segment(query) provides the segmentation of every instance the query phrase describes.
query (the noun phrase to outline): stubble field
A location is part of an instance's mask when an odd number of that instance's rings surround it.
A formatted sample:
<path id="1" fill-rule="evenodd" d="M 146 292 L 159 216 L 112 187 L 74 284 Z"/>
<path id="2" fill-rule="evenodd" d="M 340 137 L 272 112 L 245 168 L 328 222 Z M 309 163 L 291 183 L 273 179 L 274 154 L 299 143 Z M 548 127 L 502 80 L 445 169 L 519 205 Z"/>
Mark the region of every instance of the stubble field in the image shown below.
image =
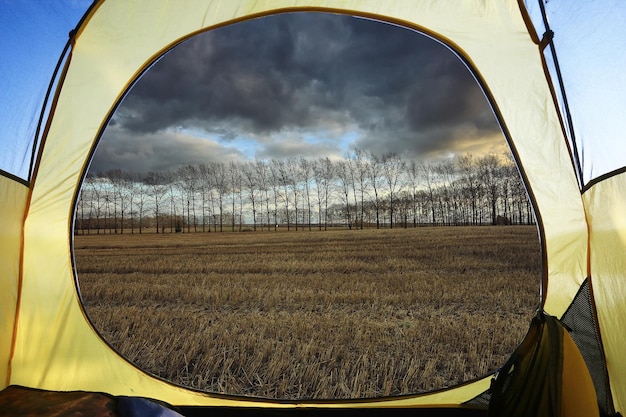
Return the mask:
<path id="1" fill-rule="evenodd" d="M 523 337 L 539 303 L 540 255 L 536 229 L 532 226 L 466 227 L 336 231 L 97 235 L 75 236 L 75 253 L 79 284 L 86 312 L 102 336 L 126 358 L 144 370 L 182 385 L 211 392 L 283 399 L 333 399 L 373 397 L 406 394 L 441 388 L 488 374 L 503 363 Z"/>

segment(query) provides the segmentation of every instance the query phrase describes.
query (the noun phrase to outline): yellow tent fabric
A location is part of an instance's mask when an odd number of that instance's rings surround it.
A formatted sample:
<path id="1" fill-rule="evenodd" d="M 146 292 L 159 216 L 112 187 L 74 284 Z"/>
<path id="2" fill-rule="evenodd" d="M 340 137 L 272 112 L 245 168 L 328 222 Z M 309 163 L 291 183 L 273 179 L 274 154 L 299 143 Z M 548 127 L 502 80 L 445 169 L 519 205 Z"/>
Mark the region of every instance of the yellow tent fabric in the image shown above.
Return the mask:
<path id="1" fill-rule="evenodd" d="M 2 288 L 0 295 L 0 340 L 4 341 L 0 345 L 0 381 L 6 385 L 9 373 L 9 361 L 11 353 L 16 310 L 18 301 L 18 291 L 20 275 L 22 226 L 28 193 L 28 188 L 21 183 L 5 177 L 0 177 L 0 228 L 0 265 L 2 265 Z"/>
<path id="2" fill-rule="evenodd" d="M 148 0 L 101 0 L 96 2 L 74 36 L 72 50 L 34 176 L 28 187 L 7 177 L 0 177 L 0 259 L 3 265 L 2 276 L 0 339 L 12 341 L 0 346 L 0 374 L 4 386 L 14 384 L 43 389 L 104 391 L 116 395 L 134 395 L 155 398 L 174 404 L 273 407 L 412 407 L 425 404 L 460 405 L 489 388 L 488 378 L 445 391 L 393 399 L 344 403 L 283 403 L 209 395 L 178 387 L 151 376 L 129 364 L 100 339 L 83 314 L 73 274 L 71 231 L 73 203 L 95 142 L 118 101 L 140 73 L 168 49 L 199 32 L 227 24 L 272 13 L 311 10 L 344 13 L 378 19 L 420 30 L 450 46 L 471 66 L 490 99 L 521 168 L 539 219 L 545 267 L 542 305 L 549 314 L 559 316 L 565 312 L 584 280 L 591 275 L 616 411 L 625 410 L 626 396 L 626 363 L 619 360 L 624 337 L 620 329 L 626 321 L 623 283 L 626 272 L 625 248 L 626 244 L 626 179 L 624 174 L 594 184 L 582 195 L 542 59 L 538 37 L 528 25 L 523 6 L 514 1 L 459 0 L 451 2 L 419 0 L 256 0 L 222 1 L 190 0 L 179 2 Z"/>
<path id="3" fill-rule="evenodd" d="M 596 393 L 593 382 L 585 362 L 574 341 L 562 323 L 554 317 L 539 312 L 533 320 L 528 333 L 506 364 L 499 370 L 492 384 L 489 417 L 529 417 L 546 416 L 591 417 L 599 415 Z"/>
<path id="4" fill-rule="evenodd" d="M 566 331 L 563 335 L 563 361 L 561 410 L 563 416 L 584 416 L 589 417 L 594 416 L 598 416 L 599 412 L 597 407 L 594 386 L 583 358 L 572 339 Z"/>
<path id="5" fill-rule="evenodd" d="M 626 364 L 623 360 L 623 347 L 626 343 L 626 336 L 623 331 L 626 320 L 626 303 L 624 297 L 626 281 L 626 216 L 626 173 L 621 174 L 597 183 L 583 195 L 589 220 L 590 260 L 590 275 L 592 279 L 597 311 L 610 379 L 614 402 L 622 407 L 626 402 L 626 386 L 621 376 L 626 375 Z"/>

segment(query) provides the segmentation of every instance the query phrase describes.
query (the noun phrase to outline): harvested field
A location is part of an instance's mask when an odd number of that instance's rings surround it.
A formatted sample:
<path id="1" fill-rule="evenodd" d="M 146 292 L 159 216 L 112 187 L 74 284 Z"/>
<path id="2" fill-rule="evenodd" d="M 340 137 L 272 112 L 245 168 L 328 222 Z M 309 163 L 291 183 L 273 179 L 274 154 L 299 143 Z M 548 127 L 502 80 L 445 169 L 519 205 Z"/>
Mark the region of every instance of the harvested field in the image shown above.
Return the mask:
<path id="1" fill-rule="evenodd" d="M 97 235 L 75 236 L 75 254 L 78 277 L 86 312 L 103 337 L 123 355 L 144 370 L 179 384 L 212 392 L 286 399 L 362 398 L 412 393 L 440 388 L 485 375 L 501 365 L 523 337 L 539 303 L 540 253 L 535 226 L 493 226 L 339 231 Z"/>

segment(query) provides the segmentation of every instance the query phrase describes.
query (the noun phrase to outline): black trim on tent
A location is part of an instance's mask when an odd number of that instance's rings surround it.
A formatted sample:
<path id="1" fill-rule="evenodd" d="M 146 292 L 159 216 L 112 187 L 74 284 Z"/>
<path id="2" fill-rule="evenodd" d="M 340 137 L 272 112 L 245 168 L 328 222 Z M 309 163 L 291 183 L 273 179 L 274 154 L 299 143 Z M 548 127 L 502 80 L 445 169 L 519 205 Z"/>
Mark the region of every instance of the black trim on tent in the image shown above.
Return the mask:
<path id="1" fill-rule="evenodd" d="M 78 28 L 81 27 L 89 15 L 94 10 L 98 0 L 93 0 L 92 4 L 89 6 L 79 21 L 75 29 L 72 29 L 68 34 L 68 39 L 53 71 L 43 102 L 33 141 L 27 181 L 27 185 L 32 181 L 35 174 L 41 148 L 46 139 L 44 137 L 47 133 L 48 127 L 54 113 L 54 109 L 59 91 L 63 81 L 64 74 L 59 75 L 59 71 L 63 68 L 67 67 L 67 62 L 70 58 L 71 53 L 70 50 L 74 43 Z M 54 90 L 55 94 L 53 101 L 49 103 L 50 97 Z M 43 134 L 41 130 L 45 120 L 45 126 Z"/>
<path id="2" fill-rule="evenodd" d="M 1 169 L 0 170 L 0 176 L 3 176 L 20 183 L 27 187 L 29 187 L 29 181 L 26 180 L 20 177 L 10 173 Z"/>
<path id="3" fill-rule="evenodd" d="M 570 334 L 585 360 L 595 388 L 600 410 L 603 414 L 610 415 L 615 412 L 612 399 L 605 358 L 595 313 L 589 279 L 587 278 L 580 287 L 575 297 L 561 318 L 562 323 L 567 326 Z"/>
<path id="4" fill-rule="evenodd" d="M 602 175 L 595 178 L 590 181 L 583 187 L 582 191 L 583 195 L 587 190 L 592 189 L 594 185 L 607 179 L 612 177 L 626 173 L 626 166 L 621 168 L 620 168 Z"/>
<path id="5" fill-rule="evenodd" d="M 51 94 L 54 90 L 58 91 L 63 77 L 59 78 L 59 71 L 63 66 L 62 64 L 69 59 L 69 51 L 73 41 L 73 30 L 59 58 L 54 70 L 45 95 L 37 124 L 31 152 L 31 156 L 28 175 L 28 183 L 32 180 L 35 172 L 35 168 L 41 146 L 45 141 L 41 135 L 42 125 L 46 119 L 47 120 L 43 135 L 47 133 L 49 122 L 53 113 L 57 98 L 56 92 L 52 103 L 48 106 Z M 56 84 L 57 89 L 53 89 Z M 46 113 L 49 116 L 46 118 Z"/>
<path id="6" fill-rule="evenodd" d="M 540 40 L 537 30 L 531 17 L 528 12 L 523 0 L 517 0 L 523 19 L 526 24 L 529 34 L 534 42 L 539 48 L 539 54 L 542 64 L 543 69 L 551 95 L 562 133 L 565 139 L 565 143 L 577 180 L 580 190 L 581 188 L 581 178 L 579 169 L 575 162 L 575 157 L 572 151 L 572 144 L 568 139 L 566 123 L 563 118 L 563 113 L 560 108 L 559 104 L 559 100 L 553 80 L 552 73 L 548 64 L 544 53 L 545 49 L 549 44 L 555 33 L 546 28 L 542 29 L 543 34 Z"/>
<path id="7" fill-rule="evenodd" d="M 572 156 L 574 160 L 575 169 L 579 183 L 579 188 L 582 190 L 584 184 L 582 167 L 578 151 L 571 113 L 569 107 L 568 101 L 556 51 L 554 40 L 554 33 L 550 28 L 543 0 L 538 0 L 545 29 L 546 30 L 541 41 L 540 46 L 543 51 L 545 47 L 549 47 L 552 57 L 562 100 L 564 116 L 566 121 L 564 127 L 566 136 L 570 138 L 572 144 L 571 148 Z M 558 111 L 559 109 L 558 103 L 555 103 Z"/>

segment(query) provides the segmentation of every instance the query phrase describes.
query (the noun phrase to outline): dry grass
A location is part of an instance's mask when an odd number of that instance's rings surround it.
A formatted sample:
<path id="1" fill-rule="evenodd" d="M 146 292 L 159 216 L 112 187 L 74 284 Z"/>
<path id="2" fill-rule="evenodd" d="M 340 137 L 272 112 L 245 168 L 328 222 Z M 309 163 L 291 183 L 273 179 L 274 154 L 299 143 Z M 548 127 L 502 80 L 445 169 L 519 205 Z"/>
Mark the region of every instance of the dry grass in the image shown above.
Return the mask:
<path id="1" fill-rule="evenodd" d="M 287 399 L 356 398 L 405 394 L 440 388 L 484 375 L 500 366 L 523 337 L 539 302 L 540 262 L 539 246 L 535 227 L 465 227 L 351 231 L 164 234 L 76 236 L 75 251 L 79 281 L 88 315 L 105 338 L 127 358 L 145 370 L 180 384 L 213 392 Z"/>

